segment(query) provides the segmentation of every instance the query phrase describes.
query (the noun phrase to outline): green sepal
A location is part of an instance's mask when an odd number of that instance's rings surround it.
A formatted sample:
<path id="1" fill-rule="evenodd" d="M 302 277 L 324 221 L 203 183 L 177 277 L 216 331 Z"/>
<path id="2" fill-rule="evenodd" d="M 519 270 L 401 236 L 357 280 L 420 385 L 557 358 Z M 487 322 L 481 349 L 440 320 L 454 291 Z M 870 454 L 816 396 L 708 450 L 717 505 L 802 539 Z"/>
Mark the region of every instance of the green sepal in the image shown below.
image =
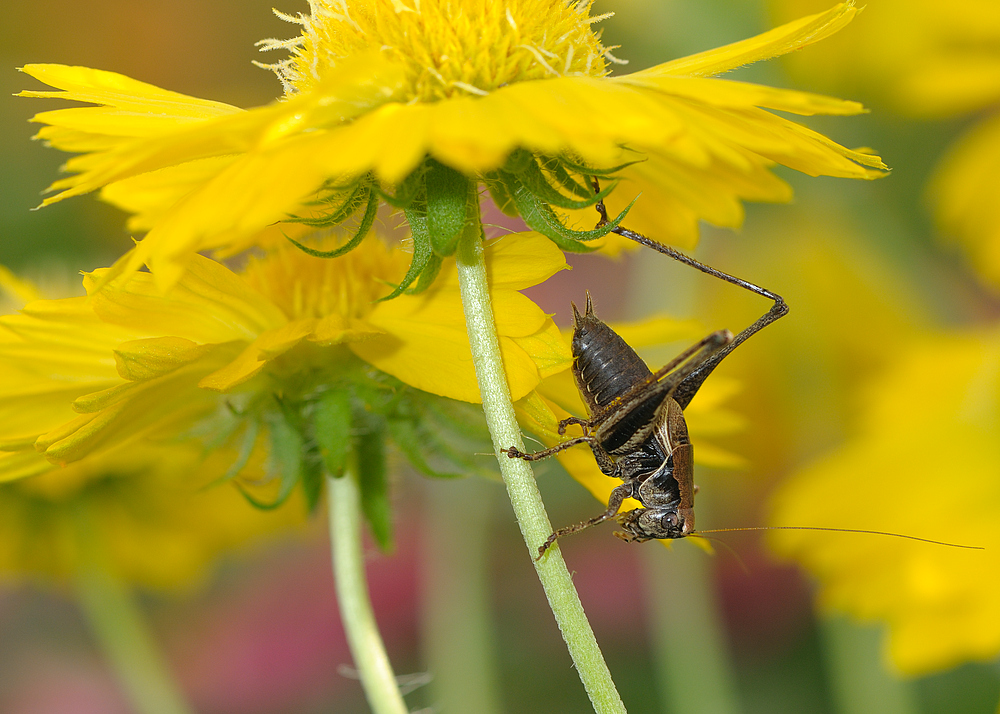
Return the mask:
<path id="1" fill-rule="evenodd" d="M 586 199 L 595 193 L 584 175 L 584 183 L 580 183 L 574 178 L 560 161 L 557 160 L 545 161 L 544 169 L 550 172 L 563 188 L 573 194 Z"/>
<path id="2" fill-rule="evenodd" d="M 376 191 L 370 190 L 367 197 L 368 201 L 366 210 L 356 233 L 347 243 L 335 249 L 328 251 L 319 251 L 308 247 L 290 237 L 285 236 L 291 243 L 304 252 L 314 257 L 325 258 L 334 258 L 345 254 L 357 247 L 370 231 L 376 217 L 379 201 L 379 197 Z"/>
<path id="3" fill-rule="evenodd" d="M 427 215 L 411 207 L 404 211 L 408 222 L 410 226 L 413 243 L 413 256 L 409 269 L 398 286 L 388 295 L 378 300 L 377 302 L 393 299 L 403 293 L 422 273 L 428 265 L 433 252 L 431 248 L 430 239 L 427 226 Z"/>
<path id="4" fill-rule="evenodd" d="M 311 513 L 316 509 L 323 491 L 324 478 L 325 470 L 323 460 L 315 449 L 309 449 L 303 456 L 300 481 L 306 503 L 307 511 Z"/>
<path id="5" fill-rule="evenodd" d="M 323 392 L 316 401 L 312 419 L 313 437 L 318 447 L 320 456 L 327 472 L 334 477 L 342 476 L 346 468 L 351 445 L 352 412 L 350 392 L 343 389 L 333 388 Z"/>
<path id="6" fill-rule="evenodd" d="M 600 227 L 587 231 L 579 231 L 571 229 L 564 225 L 548 204 L 540 200 L 524 185 L 512 177 L 512 183 L 516 183 L 514 198 L 522 218 L 530 228 L 545 235 L 564 251 L 571 252 L 590 252 L 595 249 L 584 245 L 583 241 L 592 241 L 605 236 L 614 230 L 628 213 L 638 196 L 614 219 Z"/>
<path id="7" fill-rule="evenodd" d="M 381 419 L 371 418 L 366 426 L 365 432 L 356 439 L 357 475 L 362 509 L 377 544 L 384 553 L 392 550 L 392 526 L 391 509 L 389 500 L 386 462 L 384 425 Z"/>
<path id="8" fill-rule="evenodd" d="M 340 224 L 352 216 L 367 199 L 367 193 L 371 188 L 371 181 L 366 179 L 358 182 L 352 186 L 350 195 L 344 200 L 330 213 L 318 218 L 292 218 L 289 222 L 299 223 L 315 227 L 327 227 Z M 319 205 L 332 203 L 332 199 L 323 199 L 306 205 Z"/>
<path id="9" fill-rule="evenodd" d="M 609 184 L 598 193 L 591 192 L 588 197 L 578 200 L 572 199 L 564 195 L 551 185 L 536 162 L 532 161 L 528 165 L 526 169 L 517 176 L 521 181 L 540 201 L 568 210 L 576 210 L 588 208 L 607 197 L 615 187 L 615 183 Z"/>
<path id="10" fill-rule="evenodd" d="M 550 239 L 564 252 L 583 253 L 593 252 L 596 248 L 588 246 L 573 237 L 564 237 L 563 232 L 569 230 L 560 223 L 551 208 L 537 199 L 527 187 L 523 186 L 514 176 L 509 177 L 511 184 L 508 188 L 513 188 L 511 192 L 520 215 L 528 227 L 541 233 Z M 553 224 L 558 227 L 554 230 L 549 226 Z"/>
<path id="11" fill-rule="evenodd" d="M 389 432 L 394 444 L 403 454 L 414 469 L 427 476 L 437 478 L 459 478 L 462 474 L 442 472 L 435 469 L 430 465 L 423 452 L 423 448 L 427 446 L 426 440 L 421 436 L 413 420 L 407 419 L 389 419 L 388 424 Z"/>
<path id="12" fill-rule="evenodd" d="M 512 152 L 507 158 L 504 165 L 501 170 L 508 173 L 518 174 L 525 170 L 530 163 L 534 160 L 533 154 L 527 150 L 519 148 Z"/>
<path id="13" fill-rule="evenodd" d="M 615 178 L 614 174 L 633 165 L 640 163 L 647 159 L 639 159 L 623 163 L 610 168 L 600 169 L 573 162 L 573 161 L 562 156 L 559 160 L 562 165 L 570 171 L 586 176 L 602 179 L 608 179 Z"/>
<path id="14" fill-rule="evenodd" d="M 278 497 L 271 503 L 262 502 L 251 495 L 243 484 L 238 481 L 234 481 L 245 498 L 255 507 L 262 510 L 272 510 L 278 508 L 288 499 L 301 476 L 304 444 L 300 433 L 287 420 L 283 409 L 271 409 L 264 414 L 264 420 L 267 425 L 270 438 L 270 448 L 267 466 L 268 477 L 281 479 Z"/>
<path id="15" fill-rule="evenodd" d="M 236 460 L 222 477 L 218 481 L 228 481 L 234 479 L 243 469 L 249 461 L 254 448 L 256 444 L 259 431 L 259 424 L 254 418 L 246 421 L 246 427 L 241 442 L 239 451 Z"/>
<path id="16" fill-rule="evenodd" d="M 498 172 L 486 176 L 486 185 L 495 206 L 504 214 L 511 217 L 518 217 L 518 213 L 516 205 L 506 184 Z"/>
<path id="17" fill-rule="evenodd" d="M 377 185 L 375 189 L 384 201 L 395 208 L 403 210 L 408 209 L 418 197 L 424 187 L 423 175 L 425 170 L 421 167 L 411 173 L 397 186 L 395 195 L 389 193 Z"/>
<path id="18" fill-rule="evenodd" d="M 459 172 L 434 160 L 429 160 L 425 177 L 427 208 L 427 225 L 432 249 L 437 256 L 448 257 L 455 252 L 458 240 L 466 226 L 470 197 L 473 187 L 472 181 Z"/>
<path id="19" fill-rule="evenodd" d="M 443 258 L 435 254 L 432 254 L 420 275 L 419 279 L 414 287 L 405 292 L 409 295 L 417 295 L 427 290 L 433 283 L 441 269 L 443 262 Z"/>

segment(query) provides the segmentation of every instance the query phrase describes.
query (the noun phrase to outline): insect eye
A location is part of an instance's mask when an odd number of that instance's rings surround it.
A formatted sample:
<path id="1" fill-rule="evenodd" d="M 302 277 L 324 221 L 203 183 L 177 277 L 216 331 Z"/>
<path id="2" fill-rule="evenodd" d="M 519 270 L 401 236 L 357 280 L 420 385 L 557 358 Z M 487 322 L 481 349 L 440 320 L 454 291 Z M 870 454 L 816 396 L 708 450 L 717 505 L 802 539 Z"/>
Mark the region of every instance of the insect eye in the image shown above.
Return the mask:
<path id="1" fill-rule="evenodd" d="M 670 527 L 676 527 L 679 523 L 679 515 L 675 512 L 668 512 L 662 519 L 664 524 Z"/>

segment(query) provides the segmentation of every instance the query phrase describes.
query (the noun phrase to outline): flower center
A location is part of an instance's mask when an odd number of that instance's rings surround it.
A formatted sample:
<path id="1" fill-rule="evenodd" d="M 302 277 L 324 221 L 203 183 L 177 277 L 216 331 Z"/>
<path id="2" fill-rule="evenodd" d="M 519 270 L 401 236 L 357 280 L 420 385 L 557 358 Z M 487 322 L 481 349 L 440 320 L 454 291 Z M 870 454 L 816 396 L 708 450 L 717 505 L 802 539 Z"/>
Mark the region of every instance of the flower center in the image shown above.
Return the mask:
<path id="1" fill-rule="evenodd" d="M 389 249 L 383 241 L 370 236 L 356 249 L 334 260 L 316 259 L 289 244 L 263 258 L 251 258 L 244 271 L 244 278 L 250 286 L 268 298 L 281 309 L 291 321 L 308 318 L 322 318 L 335 313 L 350 318 L 363 318 L 374 306 L 374 301 L 390 292 L 392 284 L 398 283 L 406 269 L 409 256 L 402 251 Z"/>
<path id="2" fill-rule="evenodd" d="M 429 102 L 465 94 L 482 95 L 510 83 L 569 75 L 604 76 L 609 55 L 591 26 L 607 16 L 589 17 L 592 0 L 353 0 L 310 0 L 311 16 L 279 16 L 303 26 L 302 36 L 285 42 L 272 40 L 261 42 L 264 49 L 291 49 L 293 57 L 271 66 L 281 78 L 288 94 L 308 91 L 345 60 L 376 51 L 403 70 L 405 78 L 401 100 Z"/>

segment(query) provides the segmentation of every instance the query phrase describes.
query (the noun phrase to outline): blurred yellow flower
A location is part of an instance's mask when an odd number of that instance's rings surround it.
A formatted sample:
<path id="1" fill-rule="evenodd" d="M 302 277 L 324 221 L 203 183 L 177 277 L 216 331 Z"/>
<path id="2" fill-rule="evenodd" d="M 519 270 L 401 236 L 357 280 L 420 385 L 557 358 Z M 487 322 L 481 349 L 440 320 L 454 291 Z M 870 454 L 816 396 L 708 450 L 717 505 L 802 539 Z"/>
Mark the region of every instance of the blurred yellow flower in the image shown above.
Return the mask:
<path id="1" fill-rule="evenodd" d="M 304 524 L 306 511 L 302 506 L 269 513 L 252 507 L 238 491 L 226 485 L 209 486 L 227 467 L 225 453 L 219 452 L 205 461 L 201 448 L 194 444 L 142 442 L 60 468 L 48 464 L 40 454 L 32 454 L 43 474 L 0 485 L 0 579 L 32 578 L 58 582 L 69 581 L 91 566 L 95 557 L 117 577 L 132 584 L 157 588 L 186 588 L 198 582 L 221 554 L 246 549 L 248 544 Z"/>
<path id="2" fill-rule="evenodd" d="M 22 96 L 59 97 L 98 105 L 40 113 L 34 120 L 46 125 L 37 136 L 58 149 L 82 154 L 66 163 L 71 176 L 54 183 L 46 204 L 103 187 L 102 197 L 134 214 L 130 227 L 150 232 L 115 270 L 130 272 L 148 263 L 162 289 L 178 280 L 193 252 L 208 250 L 233 252 L 281 238 L 270 225 L 288 218 L 340 222 L 366 206 L 366 214 L 384 199 L 404 207 L 417 205 L 434 222 L 436 190 L 484 180 L 502 206 L 569 249 L 585 249 L 557 221 L 551 208 L 587 204 L 590 187 L 578 180 L 590 173 L 622 179 L 608 205 L 618 212 L 639 194 L 629 225 L 679 245 L 694 245 L 699 219 L 734 227 L 742 221 L 741 200 L 786 201 L 791 188 L 768 170 L 777 162 L 811 175 L 875 178 L 885 166 L 876 156 L 844 148 L 824 136 L 774 113 L 850 115 L 864 111 L 856 102 L 714 78 L 735 68 L 796 50 L 837 32 L 857 14 L 851 2 L 787 24 L 756 37 L 627 75 L 609 77 L 608 64 L 616 61 L 594 32 L 590 1 L 540 0 L 465 0 L 458 4 L 429 0 L 410 6 L 398 0 L 310 0 L 311 15 L 280 16 L 303 27 L 298 38 L 264 41 L 264 49 L 290 49 L 292 57 L 273 66 L 286 87 L 282 100 L 250 111 L 174 93 L 110 72 L 58 65 L 30 64 L 23 71 L 60 91 L 25 91 Z M 417 272 L 435 267 L 419 251 L 413 256 Z M 434 243 L 435 255 L 450 255 L 452 242 Z"/>
<path id="3" fill-rule="evenodd" d="M 825 610 L 848 613 L 860 619 L 887 623 L 888 653 L 902 672 L 918 676 L 969 661 L 993 659 L 1000 650 L 1000 480 L 997 476 L 1000 447 L 1000 333 L 993 329 L 986 331 L 934 335 L 906 348 L 905 355 L 870 389 L 860 417 L 859 433 L 842 448 L 784 483 L 774 497 L 771 523 L 875 529 L 984 547 L 984 551 L 942 547 L 893 538 L 800 531 L 770 532 L 771 545 L 780 553 L 799 562 L 820 582 L 819 603 Z"/>
<path id="4" fill-rule="evenodd" d="M 219 555 L 245 547 L 249 542 L 303 523 L 306 509 L 284 509 L 280 515 L 254 509 L 234 488 L 209 486 L 236 456 L 219 450 L 207 457 L 197 442 L 136 440 L 60 469 L 28 444 L 16 444 L 6 439 L 11 423 L 36 421 L 55 406 L 57 415 L 69 410 L 53 401 L 60 391 L 53 383 L 53 392 L 19 400 L 21 405 L 36 407 L 4 414 L 5 444 L 0 456 L 2 480 L 24 477 L 0 486 L 0 579 L 35 578 L 59 582 L 73 579 L 85 569 L 96 566 L 109 569 L 119 579 L 146 587 L 173 588 L 194 585 Z M 0 373 L 0 398 L 9 409 L 11 393 L 30 394 L 40 369 L 50 368 L 54 383 L 73 368 L 73 360 L 39 362 L 36 355 L 26 359 L 6 361 Z M 41 298 L 39 288 L 0 267 L 0 290 L 13 310 Z M 261 471 L 263 454 L 255 454 L 246 471 Z M 18 339 L 5 331 L 0 338 L 1 352 Z M 73 337 L 67 334 L 60 351 L 65 355 Z M 65 380 L 63 388 L 72 386 L 72 380 Z"/>
<path id="5" fill-rule="evenodd" d="M 439 280 L 425 293 L 379 302 L 406 268 L 407 253 L 373 240 L 338 261 L 316 260 L 286 243 L 264 258 L 252 258 L 239 275 L 211 259 L 195 255 L 182 279 L 164 295 L 154 285 L 155 275 L 144 273 L 108 283 L 103 290 L 93 292 L 101 271 L 86 277 L 90 297 L 30 302 L 21 314 L 0 319 L 0 430 L 5 457 L 0 458 L 0 481 L 33 474 L 35 450 L 54 463 L 68 463 L 140 437 L 182 434 L 221 409 L 239 410 L 257 395 L 278 395 L 279 401 L 297 390 L 324 389 L 351 370 L 352 355 L 420 390 L 468 402 L 480 400 L 452 260 L 444 262 Z M 507 377 L 515 398 L 523 397 L 545 377 L 569 366 L 570 354 L 552 320 L 517 290 L 540 282 L 566 266 L 562 253 L 540 236 L 525 232 L 487 242 L 486 259 Z M 235 402 L 219 393 L 243 395 Z"/>
<path id="6" fill-rule="evenodd" d="M 958 0 L 946 4 L 933 0 L 881 0 L 866 7 L 865 18 L 856 31 L 825 44 L 822 52 L 798 58 L 797 68 L 811 79 L 825 79 L 829 88 L 839 91 L 869 91 L 873 103 L 881 101 L 878 110 L 893 109 L 912 116 L 940 118 L 985 111 L 991 112 L 947 151 L 927 189 L 938 226 L 947 237 L 954 238 L 967 255 L 971 268 L 996 288 L 1000 286 L 1000 158 L 1000 36 L 1000 5 L 993 0 Z M 792 17 L 823 5 L 822 0 L 771 0 L 777 18 Z"/>

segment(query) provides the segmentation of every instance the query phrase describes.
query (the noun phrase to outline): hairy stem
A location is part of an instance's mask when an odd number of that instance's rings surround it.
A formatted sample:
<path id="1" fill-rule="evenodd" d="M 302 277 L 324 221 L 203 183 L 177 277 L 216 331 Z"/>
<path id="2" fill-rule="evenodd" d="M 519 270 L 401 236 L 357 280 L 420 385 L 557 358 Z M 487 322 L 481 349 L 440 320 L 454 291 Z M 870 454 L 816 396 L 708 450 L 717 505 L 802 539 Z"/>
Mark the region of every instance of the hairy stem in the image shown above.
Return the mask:
<path id="1" fill-rule="evenodd" d="M 327 477 L 330 532 L 335 583 L 341 619 L 360 680 L 373 714 L 407 714 L 408 710 L 400 692 L 375 620 L 369 597 L 363 555 L 359 489 L 352 475 L 349 471 L 339 478 Z"/>
<path id="2" fill-rule="evenodd" d="M 511 446 L 524 450 L 502 362 L 489 293 L 482 241 L 473 231 L 466 231 L 460 239 L 457 256 L 457 269 L 471 348 L 486 417 L 502 475 L 531 559 L 553 531 L 528 462 L 509 458 L 505 452 Z M 626 711 L 613 682 L 558 546 L 554 546 L 534 565 L 576 668 L 596 711 L 601 714 Z"/>

